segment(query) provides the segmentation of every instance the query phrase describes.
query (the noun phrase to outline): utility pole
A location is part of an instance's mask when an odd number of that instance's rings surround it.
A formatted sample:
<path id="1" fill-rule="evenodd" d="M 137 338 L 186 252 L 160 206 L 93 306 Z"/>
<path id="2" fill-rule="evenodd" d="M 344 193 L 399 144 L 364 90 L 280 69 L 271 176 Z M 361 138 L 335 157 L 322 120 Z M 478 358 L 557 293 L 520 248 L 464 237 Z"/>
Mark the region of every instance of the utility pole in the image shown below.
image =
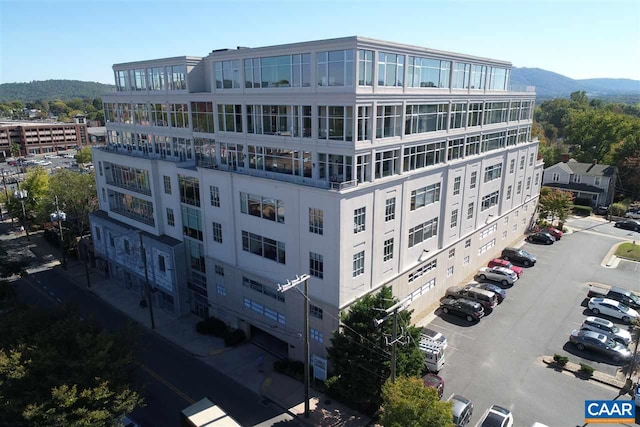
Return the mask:
<path id="1" fill-rule="evenodd" d="M 389 318 L 393 316 L 392 336 L 390 341 L 386 344 L 392 346 L 391 358 L 391 373 L 390 378 L 392 382 L 395 382 L 397 366 L 397 343 L 400 341 L 402 337 L 398 338 L 398 324 L 397 317 L 399 311 L 403 311 L 410 302 L 407 297 L 404 300 L 397 303 L 385 310 L 386 315 L 381 319 L 374 319 L 374 325 L 377 327 Z"/>
<path id="2" fill-rule="evenodd" d="M 28 196 L 28 192 L 25 190 L 19 190 L 19 186 L 18 184 L 18 188 L 14 193 L 14 197 L 20 201 L 21 203 L 23 214 L 23 226 L 25 230 L 27 239 L 30 240 L 30 236 L 29 234 L 27 221 L 26 212 L 24 201 Z"/>
<path id="3" fill-rule="evenodd" d="M 309 343 L 310 339 L 309 322 L 309 305 L 308 282 L 310 277 L 307 273 L 297 277 L 293 280 L 287 280 L 285 285 L 278 284 L 278 292 L 285 292 L 290 289 L 294 288 L 301 283 L 304 283 L 304 326 L 305 330 L 303 335 L 304 339 L 304 364 L 305 368 L 304 377 L 304 383 L 305 387 L 304 396 L 305 401 L 304 410 L 304 417 L 309 419 L 310 413 L 309 401 L 310 397 L 310 378 Z"/>
<path id="4" fill-rule="evenodd" d="M 64 218 L 64 213 L 60 211 L 58 201 L 58 197 L 56 194 L 55 198 L 55 202 L 56 212 L 55 214 L 57 219 L 59 230 L 59 236 L 60 246 L 62 254 L 62 265 L 63 269 L 67 270 L 66 259 L 66 251 L 64 247 L 64 243 L 63 232 L 62 222 Z"/>
<path id="5" fill-rule="evenodd" d="M 141 231 L 138 231 L 140 241 L 140 245 L 141 255 L 143 262 L 145 277 L 145 287 L 149 310 L 150 315 L 151 329 L 155 329 L 155 324 L 153 312 L 153 306 L 151 298 L 151 289 L 149 281 L 147 264 L 146 253 L 143 244 L 143 236 Z"/>

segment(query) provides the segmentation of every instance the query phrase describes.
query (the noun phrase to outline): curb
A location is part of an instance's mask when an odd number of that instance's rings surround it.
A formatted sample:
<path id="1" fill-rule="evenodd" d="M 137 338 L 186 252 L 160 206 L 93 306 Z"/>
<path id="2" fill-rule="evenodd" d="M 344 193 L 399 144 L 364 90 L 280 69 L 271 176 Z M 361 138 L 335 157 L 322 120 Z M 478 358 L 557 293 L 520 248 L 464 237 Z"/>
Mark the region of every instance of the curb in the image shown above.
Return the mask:
<path id="1" fill-rule="evenodd" d="M 593 381 L 613 387 L 621 390 L 625 385 L 624 381 L 619 380 L 613 376 L 602 373 L 598 371 L 594 371 L 592 375 L 588 377 L 584 376 L 579 376 L 580 365 L 572 362 L 568 362 L 563 366 L 559 365 L 554 361 L 552 356 L 542 356 L 541 359 L 544 364 L 558 370 L 565 371 L 575 374 L 578 377 L 584 380 Z"/>

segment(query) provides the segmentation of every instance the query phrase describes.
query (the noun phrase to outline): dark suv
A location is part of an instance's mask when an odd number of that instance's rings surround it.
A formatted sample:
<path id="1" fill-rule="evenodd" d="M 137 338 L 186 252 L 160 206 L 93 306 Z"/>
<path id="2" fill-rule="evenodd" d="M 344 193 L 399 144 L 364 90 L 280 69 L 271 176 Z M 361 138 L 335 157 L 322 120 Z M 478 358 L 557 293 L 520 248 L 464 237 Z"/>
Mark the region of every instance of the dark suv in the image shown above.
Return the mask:
<path id="1" fill-rule="evenodd" d="M 474 321 L 479 321 L 484 315 L 484 310 L 481 304 L 464 298 L 455 299 L 451 298 L 446 298 L 441 301 L 441 308 L 444 314 L 450 313 L 466 318 L 469 322 Z"/>
<path id="2" fill-rule="evenodd" d="M 520 264 L 526 267 L 535 265 L 536 261 L 536 257 L 524 250 L 510 247 L 508 247 L 502 250 L 501 258 L 508 261 L 512 261 L 514 263 Z"/>

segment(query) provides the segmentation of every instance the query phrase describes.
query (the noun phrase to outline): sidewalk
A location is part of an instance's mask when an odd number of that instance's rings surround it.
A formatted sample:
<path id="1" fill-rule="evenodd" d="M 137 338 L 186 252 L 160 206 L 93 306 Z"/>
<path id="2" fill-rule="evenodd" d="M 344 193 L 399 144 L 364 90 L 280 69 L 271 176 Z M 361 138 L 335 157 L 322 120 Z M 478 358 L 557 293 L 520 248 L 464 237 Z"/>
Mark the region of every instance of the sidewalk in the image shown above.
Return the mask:
<path id="1" fill-rule="evenodd" d="M 273 364 L 278 358 L 249 342 L 234 348 L 225 348 L 223 339 L 196 333 L 195 324 L 202 319 L 192 315 L 179 319 L 166 312 L 156 305 L 153 309 L 155 328 L 154 332 L 199 358 L 219 372 L 224 374 L 297 417 L 297 421 L 314 426 L 367 426 L 370 420 L 365 416 L 313 390 L 310 390 L 310 418 L 304 418 L 304 384 L 282 374 L 273 371 Z M 91 292 L 105 301 L 142 326 L 150 329 L 150 318 L 148 308 L 139 307 L 140 296 L 138 292 L 132 289 L 126 289 L 116 280 L 104 276 L 90 267 Z M 30 249 L 37 258 L 43 261 L 48 261 L 49 268 L 59 268 L 78 288 L 87 289 L 87 278 L 85 265 L 76 259 L 68 259 L 66 272 L 59 264 L 59 250 L 53 247 L 39 234 L 32 234 Z M 261 354 L 264 358 L 264 372 L 258 372 L 258 359 Z M 204 396 L 194 396 L 196 400 Z"/>

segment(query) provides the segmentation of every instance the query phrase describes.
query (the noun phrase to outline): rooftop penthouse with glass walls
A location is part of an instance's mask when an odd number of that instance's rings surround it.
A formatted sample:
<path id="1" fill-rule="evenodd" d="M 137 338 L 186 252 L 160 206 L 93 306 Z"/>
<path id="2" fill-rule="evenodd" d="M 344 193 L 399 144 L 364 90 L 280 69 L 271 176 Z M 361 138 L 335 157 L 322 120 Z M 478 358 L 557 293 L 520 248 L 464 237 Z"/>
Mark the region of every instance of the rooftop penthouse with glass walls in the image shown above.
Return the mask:
<path id="1" fill-rule="evenodd" d="M 185 57 L 117 65 L 113 68 L 127 90 L 105 97 L 104 111 L 107 124 L 107 149 L 145 157 L 164 159 L 201 167 L 223 169 L 324 188 L 342 189 L 381 178 L 441 164 L 530 141 L 535 93 L 509 90 L 509 63 L 360 38 L 353 37 L 260 48 L 216 51 L 203 59 Z M 186 86 L 166 83 L 170 77 L 175 82 L 186 80 Z M 130 89 L 142 82 L 146 92 Z M 183 78 L 182 68 L 190 74 Z"/>

